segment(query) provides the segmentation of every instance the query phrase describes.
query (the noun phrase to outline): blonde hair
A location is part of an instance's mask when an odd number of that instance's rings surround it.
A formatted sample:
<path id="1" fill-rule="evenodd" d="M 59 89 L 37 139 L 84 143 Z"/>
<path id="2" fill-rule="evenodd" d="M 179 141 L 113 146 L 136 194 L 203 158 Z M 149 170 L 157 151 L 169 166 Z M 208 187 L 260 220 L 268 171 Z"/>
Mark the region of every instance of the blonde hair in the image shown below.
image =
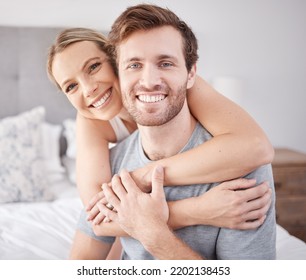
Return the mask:
<path id="1" fill-rule="evenodd" d="M 115 62 L 112 58 L 112 47 L 109 43 L 108 39 L 104 35 L 97 31 L 92 29 L 84 28 L 70 28 L 64 30 L 58 34 L 53 45 L 49 48 L 47 60 L 47 72 L 50 79 L 56 84 L 59 89 L 61 89 L 54 77 L 52 69 L 52 65 L 56 54 L 60 53 L 64 50 L 69 46 L 75 43 L 85 41 L 90 41 L 96 44 L 98 48 L 108 56 L 109 61 L 113 68 L 115 73 L 117 73 Z"/>

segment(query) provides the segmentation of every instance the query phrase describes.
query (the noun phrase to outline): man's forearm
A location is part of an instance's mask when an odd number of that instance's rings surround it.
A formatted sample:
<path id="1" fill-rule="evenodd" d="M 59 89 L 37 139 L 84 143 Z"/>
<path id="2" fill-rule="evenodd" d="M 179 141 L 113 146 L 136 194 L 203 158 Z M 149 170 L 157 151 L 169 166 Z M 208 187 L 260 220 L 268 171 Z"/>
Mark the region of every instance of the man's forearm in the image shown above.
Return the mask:
<path id="1" fill-rule="evenodd" d="M 147 251 L 157 259 L 164 260 L 178 260 L 182 259 L 187 260 L 201 260 L 203 259 L 201 255 L 194 251 L 185 243 L 180 239 L 167 227 L 160 229 L 160 228 L 153 230 L 149 238 L 144 237 L 140 241 Z"/>
<path id="2" fill-rule="evenodd" d="M 156 227 L 151 233 L 149 238 L 144 237 L 144 239 L 139 240 L 150 254 L 152 254 L 155 258 L 160 259 L 199 259 L 197 260 L 203 259 L 200 255 L 191 249 L 190 247 L 177 237 L 175 235 L 168 227 L 161 229 Z M 118 224 L 114 222 L 108 223 L 102 223 L 99 225 L 93 225 L 94 233 L 98 236 L 127 236 L 127 233 L 121 229 L 121 228 Z"/>

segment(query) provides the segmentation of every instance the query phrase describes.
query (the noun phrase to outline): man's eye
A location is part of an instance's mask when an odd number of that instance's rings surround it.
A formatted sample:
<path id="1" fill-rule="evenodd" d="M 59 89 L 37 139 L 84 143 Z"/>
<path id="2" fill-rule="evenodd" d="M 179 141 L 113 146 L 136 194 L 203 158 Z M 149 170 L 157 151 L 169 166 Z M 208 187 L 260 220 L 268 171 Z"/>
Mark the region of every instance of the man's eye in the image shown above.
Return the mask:
<path id="1" fill-rule="evenodd" d="M 131 64 L 127 67 L 131 69 L 136 69 L 141 67 L 142 66 L 138 63 L 134 63 L 132 64 Z"/>
<path id="2" fill-rule="evenodd" d="M 162 64 L 161 62 L 161 67 L 164 67 L 165 68 L 173 66 L 173 64 L 169 62 L 163 62 Z"/>
<path id="3" fill-rule="evenodd" d="M 66 87 L 65 93 L 67 94 L 71 92 L 76 86 L 78 84 L 72 83 L 74 84 L 70 84 L 70 85 Z"/>

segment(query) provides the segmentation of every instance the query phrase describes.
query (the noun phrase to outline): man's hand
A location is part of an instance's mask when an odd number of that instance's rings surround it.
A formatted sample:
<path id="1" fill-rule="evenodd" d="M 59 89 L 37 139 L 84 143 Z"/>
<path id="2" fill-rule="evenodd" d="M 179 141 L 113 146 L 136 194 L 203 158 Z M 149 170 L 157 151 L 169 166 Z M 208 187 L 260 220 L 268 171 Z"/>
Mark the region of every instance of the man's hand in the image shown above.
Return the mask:
<path id="1" fill-rule="evenodd" d="M 164 175 L 162 167 L 157 167 L 153 170 L 152 179 L 152 193 L 145 193 L 140 190 L 130 175 L 127 171 L 122 171 L 119 178 L 118 174 L 112 178 L 112 189 L 106 184 L 103 185 L 104 194 L 108 201 L 113 205 L 117 212 L 109 210 L 104 204 L 97 203 L 100 210 L 110 219 L 118 223 L 124 231 L 125 231 L 132 237 L 140 241 L 146 250 L 158 259 L 202 259 L 202 257 L 174 234 L 169 228 L 167 224 L 169 216 L 169 211 L 164 192 L 163 185 L 163 181 Z"/>
<path id="2" fill-rule="evenodd" d="M 124 170 L 120 173 L 120 176 L 115 175 L 112 180 L 112 189 L 108 184 L 103 184 L 103 188 L 104 194 L 108 202 L 113 205 L 116 211 L 112 211 L 103 204 L 99 203 L 97 204 L 101 212 L 109 219 L 119 224 L 124 231 L 134 238 L 145 244 L 150 240 L 152 233 L 164 228 L 168 228 L 167 223 L 169 216 L 169 211 L 164 192 L 163 185 L 163 170 L 161 166 L 154 169 L 152 177 L 152 193 L 145 193 L 140 190 L 128 172 Z"/>

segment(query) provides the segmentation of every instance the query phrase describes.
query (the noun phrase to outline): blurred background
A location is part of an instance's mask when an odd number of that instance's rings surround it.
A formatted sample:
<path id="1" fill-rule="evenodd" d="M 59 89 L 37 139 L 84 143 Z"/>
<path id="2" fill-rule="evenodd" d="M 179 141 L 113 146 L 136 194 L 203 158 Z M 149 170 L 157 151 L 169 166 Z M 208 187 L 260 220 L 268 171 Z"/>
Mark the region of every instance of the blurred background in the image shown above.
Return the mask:
<path id="1" fill-rule="evenodd" d="M 198 63 L 198 74 L 211 83 L 223 93 L 238 103 L 253 116 L 265 131 L 275 147 L 288 147 L 299 151 L 306 152 L 306 15 L 306 0 L 191 0 L 185 1 L 166 0 L 160 1 L 156 0 L 146 2 L 169 8 L 190 25 L 198 38 L 200 59 Z M 0 26 L 45 27 L 88 27 L 101 30 L 107 34 L 114 20 L 125 8 L 146 1 L 92 0 L 26 0 L 0 0 Z"/>

